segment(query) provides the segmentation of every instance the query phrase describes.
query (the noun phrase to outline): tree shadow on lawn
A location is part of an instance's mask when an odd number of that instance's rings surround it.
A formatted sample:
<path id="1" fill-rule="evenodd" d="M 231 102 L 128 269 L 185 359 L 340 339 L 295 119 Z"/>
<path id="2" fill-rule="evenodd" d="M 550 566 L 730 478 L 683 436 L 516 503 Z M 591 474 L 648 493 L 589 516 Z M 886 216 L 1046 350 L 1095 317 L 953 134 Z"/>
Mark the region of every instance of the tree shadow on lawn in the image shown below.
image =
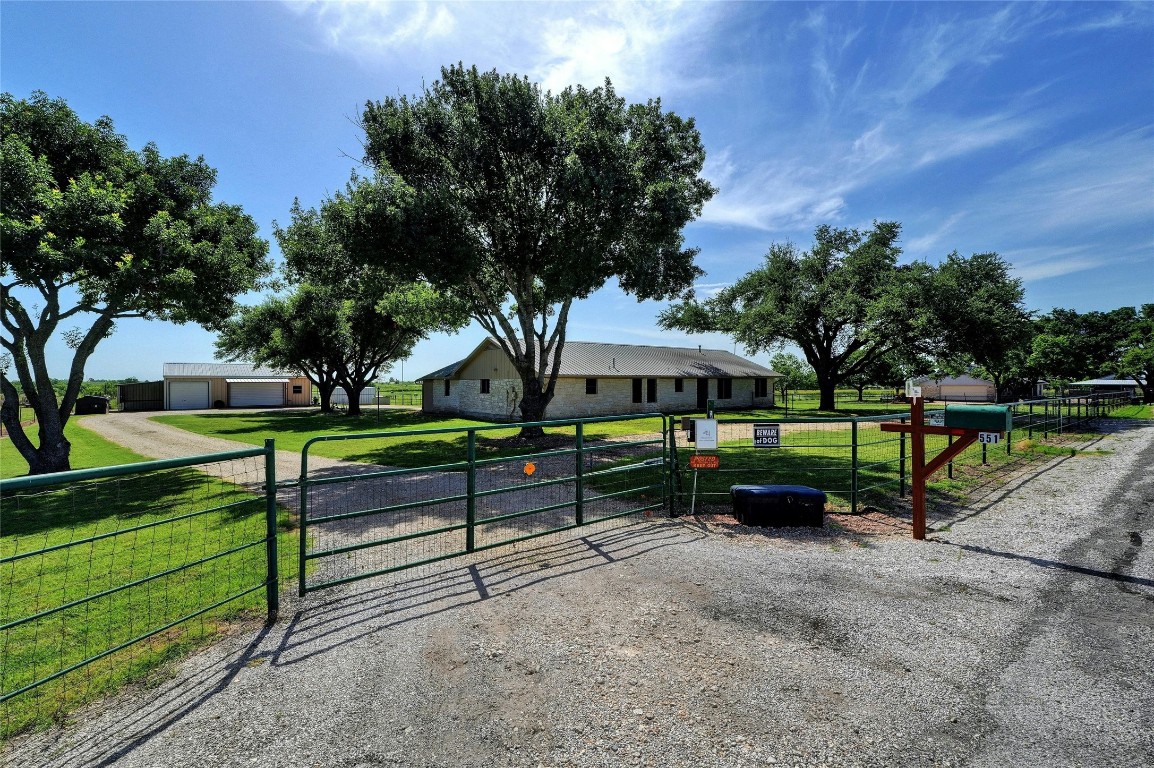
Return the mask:
<path id="1" fill-rule="evenodd" d="M 141 522 L 148 518 L 162 519 L 246 499 L 257 501 L 264 498 L 190 467 L 81 483 L 61 488 L 6 495 L 4 499 L 3 539 L 28 537 L 55 532 L 61 536 L 70 531 L 75 533 L 87 528 L 113 530 L 112 519 Z M 264 512 L 260 503 L 227 508 L 224 513 L 228 519 L 239 519 Z M 77 535 L 92 535 L 94 530 Z"/>
<path id="2" fill-rule="evenodd" d="M 180 419 L 191 418 L 213 426 L 206 433 L 214 435 L 257 435 L 262 437 L 289 434 L 303 435 L 356 433 L 400 429 L 415 429 L 441 426 L 446 423 L 445 418 L 407 410 L 391 410 L 378 413 L 372 411 L 364 412 L 359 416 L 350 416 L 343 414 L 328 414 L 312 410 L 306 412 L 277 410 L 238 414 L 225 411 L 175 417 Z"/>

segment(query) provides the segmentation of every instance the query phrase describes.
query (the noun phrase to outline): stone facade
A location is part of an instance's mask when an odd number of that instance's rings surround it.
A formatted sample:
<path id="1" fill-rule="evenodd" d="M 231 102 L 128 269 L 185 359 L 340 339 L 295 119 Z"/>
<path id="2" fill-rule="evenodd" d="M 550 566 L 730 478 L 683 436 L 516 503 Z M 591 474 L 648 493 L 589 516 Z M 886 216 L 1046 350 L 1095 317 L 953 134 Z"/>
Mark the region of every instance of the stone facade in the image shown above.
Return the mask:
<path id="1" fill-rule="evenodd" d="M 682 378 L 682 392 L 677 392 L 675 378 L 656 378 L 656 400 L 647 402 L 650 378 L 641 378 L 641 403 L 634 402 L 634 377 L 601 377 L 596 379 L 596 394 L 587 394 L 585 377 L 558 377 L 554 397 L 547 409 L 547 418 L 556 420 L 653 412 L 698 412 L 698 378 Z M 482 393 L 482 379 L 449 379 L 449 395 L 445 395 L 445 379 L 423 381 L 423 410 L 436 413 L 455 413 L 463 416 L 496 421 L 517 421 L 520 417 L 518 406 L 522 384 L 519 379 L 488 379 L 488 393 Z M 755 378 L 735 378 L 731 381 L 731 398 L 721 400 L 718 395 L 718 379 L 709 379 L 709 399 L 714 399 L 717 410 L 773 407 L 773 388 L 766 382 L 767 397 L 754 397 Z"/>

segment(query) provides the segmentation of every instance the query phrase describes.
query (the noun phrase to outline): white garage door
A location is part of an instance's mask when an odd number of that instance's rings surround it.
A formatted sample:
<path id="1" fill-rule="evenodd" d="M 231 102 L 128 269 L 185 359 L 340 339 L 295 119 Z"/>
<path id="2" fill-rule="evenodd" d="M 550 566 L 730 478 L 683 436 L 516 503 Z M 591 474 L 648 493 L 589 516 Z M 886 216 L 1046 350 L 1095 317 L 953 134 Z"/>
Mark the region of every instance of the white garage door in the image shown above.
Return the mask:
<path id="1" fill-rule="evenodd" d="M 952 401 L 971 402 L 986 402 L 989 397 L 987 385 L 942 385 L 940 399 Z"/>
<path id="2" fill-rule="evenodd" d="M 170 381 L 169 385 L 169 410 L 205 409 L 210 407 L 209 398 L 209 381 Z"/>
<path id="3" fill-rule="evenodd" d="M 275 383 L 261 382 L 259 383 L 229 383 L 229 405 L 235 407 L 248 407 L 281 406 L 285 404 L 284 383 Z"/>

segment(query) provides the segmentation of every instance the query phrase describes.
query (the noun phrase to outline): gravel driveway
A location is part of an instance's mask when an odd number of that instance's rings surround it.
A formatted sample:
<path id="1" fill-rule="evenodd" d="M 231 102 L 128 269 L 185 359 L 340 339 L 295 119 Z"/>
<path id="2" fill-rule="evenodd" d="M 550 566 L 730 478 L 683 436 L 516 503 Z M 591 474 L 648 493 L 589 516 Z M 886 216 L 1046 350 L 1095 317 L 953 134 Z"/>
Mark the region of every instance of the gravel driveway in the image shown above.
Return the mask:
<path id="1" fill-rule="evenodd" d="M 320 593 L 286 605 L 280 622 L 259 632 L 236 636 L 182 664 L 171 680 L 153 689 L 128 692 L 82 715 L 69 727 L 19 741 L 4 757 L 13 766 L 552 766 L 1154 766 L 1154 515 L 1154 426 L 1123 423 L 1093 447 L 1104 452 L 1054 460 L 1044 471 L 1014 481 L 921 543 L 906 538 L 721 526 L 695 519 L 641 519 L 554 536 Z"/>

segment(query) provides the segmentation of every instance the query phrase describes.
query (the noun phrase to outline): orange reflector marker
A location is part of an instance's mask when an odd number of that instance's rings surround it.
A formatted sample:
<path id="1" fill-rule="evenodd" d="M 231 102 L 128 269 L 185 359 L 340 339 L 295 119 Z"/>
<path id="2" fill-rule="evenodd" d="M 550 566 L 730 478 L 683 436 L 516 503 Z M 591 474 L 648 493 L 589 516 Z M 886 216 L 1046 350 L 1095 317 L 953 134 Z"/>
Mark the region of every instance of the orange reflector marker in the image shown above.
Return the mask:
<path id="1" fill-rule="evenodd" d="M 524 467 L 524 473 L 526 476 L 530 476 L 534 474 L 536 470 L 536 465 L 532 462 L 527 462 Z"/>

